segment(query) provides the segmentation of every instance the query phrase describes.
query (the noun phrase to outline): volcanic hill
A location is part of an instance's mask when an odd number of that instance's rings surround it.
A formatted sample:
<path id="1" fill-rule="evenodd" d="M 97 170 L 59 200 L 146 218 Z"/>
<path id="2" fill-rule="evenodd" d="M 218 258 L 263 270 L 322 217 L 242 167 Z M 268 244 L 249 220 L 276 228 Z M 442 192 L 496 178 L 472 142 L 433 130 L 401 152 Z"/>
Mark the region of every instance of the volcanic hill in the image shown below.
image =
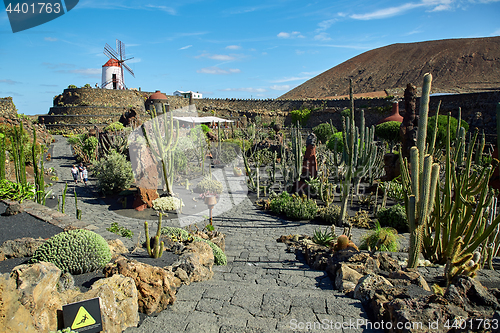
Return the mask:
<path id="1" fill-rule="evenodd" d="M 279 97 L 281 99 L 324 98 L 347 95 L 349 86 L 348 79 L 352 77 L 354 93 L 370 93 L 384 90 L 393 95 L 400 95 L 408 83 L 420 86 L 424 74 L 428 72 L 433 74 L 432 93 L 462 93 L 495 90 L 500 90 L 500 37 L 453 39 L 410 43 L 398 43 L 368 51 L 350 59 L 322 73 Z"/>

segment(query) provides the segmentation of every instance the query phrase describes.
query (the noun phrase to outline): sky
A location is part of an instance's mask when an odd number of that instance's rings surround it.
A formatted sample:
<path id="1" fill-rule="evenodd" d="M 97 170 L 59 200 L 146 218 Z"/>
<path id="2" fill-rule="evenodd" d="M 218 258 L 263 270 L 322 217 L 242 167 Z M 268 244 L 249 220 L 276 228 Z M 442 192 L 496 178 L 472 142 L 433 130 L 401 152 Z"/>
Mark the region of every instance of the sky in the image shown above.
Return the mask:
<path id="1" fill-rule="evenodd" d="M 236 1 L 192 0 L 173 1 L 165 0 L 81 0 L 72 10 L 51 21 L 33 28 L 15 33 L 11 29 L 6 11 L 0 12 L 0 97 L 11 96 L 19 112 L 27 115 L 48 113 L 54 98 L 70 85 L 101 84 L 101 71 L 108 58 L 103 52 L 106 43 L 115 48 L 116 38 L 124 42 L 128 66 L 135 72 L 135 78 L 125 72 L 126 87 L 150 91 L 160 90 L 169 96 L 177 90 L 201 92 L 205 98 L 276 98 L 313 77 L 355 56 L 370 50 L 396 43 L 407 43 L 443 39 L 500 36 L 500 0 L 417 0 L 411 1 L 377 0 L 331 0 L 327 1 L 281 0 L 240 0 Z"/>

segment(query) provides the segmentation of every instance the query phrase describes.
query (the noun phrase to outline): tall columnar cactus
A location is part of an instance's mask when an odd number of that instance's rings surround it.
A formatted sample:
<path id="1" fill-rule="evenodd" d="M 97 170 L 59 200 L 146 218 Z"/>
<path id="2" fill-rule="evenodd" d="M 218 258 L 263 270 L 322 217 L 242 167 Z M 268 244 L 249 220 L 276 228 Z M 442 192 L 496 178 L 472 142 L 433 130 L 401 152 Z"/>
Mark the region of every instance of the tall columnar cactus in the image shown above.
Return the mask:
<path id="1" fill-rule="evenodd" d="M 161 236 L 162 214 L 163 213 L 159 212 L 158 225 L 157 233 L 156 234 L 154 238 L 153 247 L 151 247 L 151 241 L 149 235 L 149 231 L 148 222 L 146 221 L 144 222 L 146 242 L 146 246 L 148 253 L 149 256 L 153 258 L 160 258 L 162 255 L 164 248 L 164 242 L 159 242 L 159 237 Z"/>
<path id="2" fill-rule="evenodd" d="M 32 157 L 33 164 L 35 183 L 36 189 L 37 191 L 35 195 L 35 201 L 40 204 L 45 205 L 46 197 L 47 195 L 45 190 L 44 173 L 44 166 L 43 155 L 44 145 L 41 146 L 41 154 L 37 154 L 36 143 L 37 139 L 36 135 L 36 131 L 37 130 L 33 129 Z"/>
<path id="3" fill-rule="evenodd" d="M 301 174 L 302 170 L 302 164 L 303 160 L 302 155 L 302 137 L 300 131 L 299 122 L 297 122 L 296 127 L 292 127 L 291 132 L 292 151 L 293 159 L 293 164 L 294 180 L 297 180 Z"/>
<path id="4" fill-rule="evenodd" d="M 0 133 L 0 180 L 4 180 L 6 176 L 5 168 L 6 166 L 6 138 L 4 134 L 2 133 Z"/>
<path id="5" fill-rule="evenodd" d="M 168 113 L 168 120 L 165 110 L 162 117 L 157 116 L 156 110 L 153 108 L 151 111 L 151 119 L 149 127 L 146 129 L 143 125 L 143 133 L 149 147 L 157 160 L 161 161 L 162 168 L 165 184 L 165 188 L 166 192 L 172 195 L 173 191 L 172 187 L 174 174 L 174 152 L 177 146 L 179 135 L 179 124 L 177 120 L 174 133 L 174 122 L 172 112 Z"/>
<path id="6" fill-rule="evenodd" d="M 473 152 L 477 136 L 477 131 L 468 146 L 467 155 L 463 162 L 459 161 L 459 156 L 452 156 L 451 152 L 449 134 L 447 137 L 444 186 L 440 186 L 444 189 L 443 195 L 435 198 L 436 208 L 432 214 L 431 219 L 424 230 L 424 242 L 423 253 L 426 258 L 436 263 L 445 264 L 445 274 L 449 282 L 458 274 L 473 276 L 484 262 L 480 257 L 485 255 L 491 245 L 491 239 L 497 231 L 500 224 L 500 216 L 492 216 L 493 212 L 488 208 L 492 206 L 494 195 L 488 184 L 490 178 L 495 168 L 498 164 L 498 160 L 494 160 L 492 164 L 487 166 L 473 165 Z M 459 149 L 455 154 L 459 155 L 463 153 Z M 448 122 L 448 135 L 450 132 L 450 126 Z M 464 145 L 459 140 L 458 145 Z M 462 167 L 458 166 L 462 162 Z"/>
<path id="7" fill-rule="evenodd" d="M 449 282 L 456 276 L 461 274 L 473 276 L 481 264 L 481 253 L 478 249 L 488 247 L 487 241 L 500 225 L 500 215 L 493 218 L 488 218 L 493 195 L 487 184 L 499 160 L 487 166 L 473 165 L 473 153 L 477 136 L 477 132 L 465 150 L 465 130 L 460 128 L 459 137 L 455 143 L 455 149 L 451 149 L 450 134 L 450 122 L 448 122 L 446 141 L 446 154 L 444 175 L 439 179 L 439 165 L 433 162 L 431 155 L 420 153 L 426 146 L 425 137 L 428 108 L 429 94 L 432 76 L 425 74 L 422 94 L 417 147 L 411 148 L 409 165 L 407 160 L 402 161 L 402 182 L 406 194 L 405 202 L 410 231 L 410 245 L 408 267 L 416 267 L 420 250 L 424 257 L 434 263 L 445 264 L 445 274 Z M 428 147 L 428 151 L 432 151 L 433 147 Z"/>
<path id="8" fill-rule="evenodd" d="M 11 137 L 12 148 L 14 164 L 15 167 L 16 181 L 26 187 L 26 166 L 24 152 L 24 139 L 25 141 L 24 134 L 23 123 L 21 122 L 19 127 L 13 127 L 13 133 Z"/>
<path id="9" fill-rule="evenodd" d="M 345 178 L 342 184 L 342 199 L 340 223 L 343 223 L 346 219 L 347 205 L 350 191 L 354 184 L 358 190 L 361 179 L 371 172 L 382 162 L 382 155 L 374 143 L 375 126 L 370 127 L 372 128 L 365 127 L 364 111 L 361 109 L 360 123 L 360 127 L 355 126 L 355 114 L 353 92 L 351 78 L 349 87 L 351 102 L 351 108 L 350 117 L 343 120 L 343 140 L 344 144 L 343 153 L 343 160 L 346 166 Z"/>
<path id="10" fill-rule="evenodd" d="M 405 192 L 405 203 L 410 232 L 410 243 L 408 263 L 408 268 L 415 268 L 418 263 L 418 258 L 421 252 L 425 226 L 433 209 L 434 201 L 440 169 L 439 164 L 433 162 L 432 155 L 425 154 L 426 148 L 427 123 L 429 108 L 429 100 L 432 78 L 430 73 L 425 74 L 420 103 L 419 122 L 417 140 L 417 146 L 410 149 L 410 165 L 407 160 L 401 161 L 402 169 L 402 181 Z M 432 150 L 433 146 L 428 149 Z"/>

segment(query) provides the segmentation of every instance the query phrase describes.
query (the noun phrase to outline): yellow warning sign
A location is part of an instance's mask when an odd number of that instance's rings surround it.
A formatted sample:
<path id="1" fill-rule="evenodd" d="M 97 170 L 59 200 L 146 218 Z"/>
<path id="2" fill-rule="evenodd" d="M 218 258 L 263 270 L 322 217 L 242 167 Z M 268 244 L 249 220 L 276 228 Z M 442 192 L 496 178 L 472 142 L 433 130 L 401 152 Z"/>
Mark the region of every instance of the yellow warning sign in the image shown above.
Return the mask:
<path id="1" fill-rule="evenodd" d="M 94 319 L 89 313 L 83 306 L 80 306 L 80 307 L 71 327 L 71 329 L 77 329 L 92 325 L 96 323 Z"/>

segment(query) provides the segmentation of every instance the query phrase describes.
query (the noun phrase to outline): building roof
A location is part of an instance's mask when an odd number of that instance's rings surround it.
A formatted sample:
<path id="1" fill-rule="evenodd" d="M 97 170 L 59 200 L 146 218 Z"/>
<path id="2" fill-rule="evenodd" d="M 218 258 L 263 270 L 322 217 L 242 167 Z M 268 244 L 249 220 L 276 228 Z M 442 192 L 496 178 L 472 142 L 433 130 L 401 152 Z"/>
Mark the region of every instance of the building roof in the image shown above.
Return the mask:
<path id="1" fill-rule="evenodd" d="M 113 66 L 120 67 L 120 62 L 117 60 L 113 58 L 109 59 L 102 67 L 111 67 Z"/>
<path id="2" fill-rule="evenodd" d="M 160 92 L 160 90 L 156 90 L 156 92 L 151 95 L 148 99 L 149 100 L 166 100 L 168 99 L 166 95 Z"/>

